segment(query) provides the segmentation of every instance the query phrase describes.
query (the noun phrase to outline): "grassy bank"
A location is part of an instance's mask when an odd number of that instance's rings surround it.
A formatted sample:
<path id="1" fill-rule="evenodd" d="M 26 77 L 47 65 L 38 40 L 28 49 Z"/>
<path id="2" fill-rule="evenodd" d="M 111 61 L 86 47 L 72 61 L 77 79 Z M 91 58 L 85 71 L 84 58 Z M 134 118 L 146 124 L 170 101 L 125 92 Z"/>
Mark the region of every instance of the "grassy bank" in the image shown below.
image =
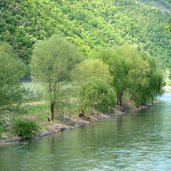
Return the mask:
<path id="1" fill-rule="evenodd" d="M 104 119 L 108 119 L 114 116 L 119 116 L 131 111 L 136 111 L 142 108 L 136 108 L 130 105 L 126 105 L 126 104 L 122 107 L 116 106 L 116 107 L 113 111 L 113 113 L 107 114 L 102 113 L 95 111 L 91 111 L 87 113 L 80 117 L 78 113 L 72 114 L 64 114 L 60 115 L 56 113 L 55 115 L 55 119 L 53 122 L 49 122 L 48 119 L 50 114 L 49 111 L 49 107 L 47 103 L 41 101 L 33 102 L 29 104 L 25 104 L 20 111 L 14 111 L 7 113 L 5 113 L 1 119 L 0 124 L 1 122 L 0 133 L 0 144 L 7 144 L 30 138 L 37 138 L 45 136 L 54 134 L 65 130 L 68 129 L 76 128 L 85 126 L 91 123 L 92 122 Z"/>
<path id="2" fill-rule="evenodd" d="M 93 102 L 91 107 L 82 109 L 82 104 L 80 104 L 79 95 L 77 86 L 70 83 L 63 85 L 59 94 L 55 108 L 54 121 L 53 119 L 53 123 L 50 118 L 51 114 L 50 107 L 50 102 L 46 87 L 46 85 L 39 82 L 30 82 L 26 83 L 23 83 L 22 86 L 26 91 L 22 103 L 18 108 L 15 104 L 12 106 L 8 106 L 4 109 L 0 109 L 0 144 L 10 143 L 12 142 L 30 138 L 35 138 L 53 134 L 64 130 L 78 127 L 85 126 L 91 122 L 103 119 L 109 118 L 112 116 L 122 115 L 123 114 L 130 111 L 137 111 L 143 107 L 136 108 L 134 101 L 126 100 L 131 98 L 126 94 L 123 101 L 122 106 L 116 106 L 115 107 L 110 106 L 110 112 L 106 113 L 102 113 L 96 110 L 93 106 L 95 102 L 98 103 L 98 98 Z"/>

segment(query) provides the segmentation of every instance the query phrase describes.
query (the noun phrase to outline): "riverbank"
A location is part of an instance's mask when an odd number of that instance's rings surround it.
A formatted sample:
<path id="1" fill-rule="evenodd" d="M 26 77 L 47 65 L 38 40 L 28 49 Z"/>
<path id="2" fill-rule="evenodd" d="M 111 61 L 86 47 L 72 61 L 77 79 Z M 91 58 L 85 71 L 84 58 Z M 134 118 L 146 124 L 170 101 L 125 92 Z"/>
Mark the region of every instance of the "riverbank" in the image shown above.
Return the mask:
<path id="1" fill-rule="evenodd" d="M 118 106 L 116 106 L 112 113 L 108 114 L 102 113 L 95 111 L 90 112 L 92 113 L 86 114 L 85 114 L 82 116 L 81 117 L 73 115 L 65 115 L 62 120 L 60 122 L 56 120 L 52 122 L 46 122 L 40 124 L 43 125 L 38 133 L 35 134 L 34 139 L 40 138 L 46 136 L 52 135 L 66 130 L 71 129 L 77 128 L 84 127 L 92 123 L 100 120 L 109 119 L 113 117 L 119 117 L 126 114 L 130 112 L 134 112 L 138 111 L 142 109 L 148 108 L 150 106 L 142 106 L 138 108 L 137 108 L 134 106 L 128 104 L 124 104 L 122 107 Z M 1 136 L 0 141 L 0 145 L 5 144 L 9 144 L 17 142 L 24 141 L 25 139 L 21 137 L 10 134 L 6 134 L 5 136 Z M 35 118 L 33 117 L 29 117 L 30 120 L 35 120 Z"/>
<path id="2" fill-rule="evenodd" d="M 60 133 L 35 140 L 27 141 L 23 143 L 15 143 L 11 145 L 0 145 L 0 170 L 10 170 L 14 171 L 23 170 L 32 171 L 39 170 L 41 171 L 46 170 L 50 171 L 55 170 L 66 170 L 73 171 L 78 170 L 82 171 L 93 170 L 139 170 L 143 171 L 154 170 L 158 171 L 162 170 L 171 171 L 171 133 L 170 124 L 171 120 L 170 115 L 171 105 L 171 93 L 166 93 L 160 98 L 160 102 L 152 107 L 135 113 L 132 112 L 119 118 L 113 118 L 95 122 L 90 124 L 84 128 L 73 129 Z"/>

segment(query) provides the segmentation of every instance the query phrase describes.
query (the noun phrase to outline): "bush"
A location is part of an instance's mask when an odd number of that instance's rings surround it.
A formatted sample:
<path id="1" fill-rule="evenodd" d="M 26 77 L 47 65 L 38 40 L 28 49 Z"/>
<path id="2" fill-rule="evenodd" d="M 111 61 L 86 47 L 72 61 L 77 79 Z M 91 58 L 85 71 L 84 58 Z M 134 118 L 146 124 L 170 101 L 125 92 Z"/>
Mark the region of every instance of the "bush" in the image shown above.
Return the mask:
<path id="1" fill-rule="evenodd" d="M 25 119 L 19 119 L 15 120 L 15 121 L 13 125 L 14 129 L 14 131 L 17 135 L 22 137 L 25 138 L 31 138 L 35 135 L 38 130 L 38 126 L 35 122 Z"/>

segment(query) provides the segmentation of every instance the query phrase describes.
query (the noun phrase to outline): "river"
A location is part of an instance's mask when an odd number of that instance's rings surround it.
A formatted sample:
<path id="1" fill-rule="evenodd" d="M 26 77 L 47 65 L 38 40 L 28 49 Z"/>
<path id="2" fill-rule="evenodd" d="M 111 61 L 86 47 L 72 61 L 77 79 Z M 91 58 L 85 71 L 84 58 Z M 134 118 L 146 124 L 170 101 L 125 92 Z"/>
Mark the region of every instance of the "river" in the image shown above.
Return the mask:
<path id="1" fill-rule="evenodd" d="M 160 103 L 155 104 L 152 108 L 137 112 L 128 114 L 121 117 L 111 119 L 97 122 L 92 124 L 87 127 L 83 128 L 68 130 L 57 134 L 53 136 L 46 137 L 36 140 L 32 140 L 20 143 L 0 146 L 0 171 L 170 171 L 171 169 L 171 94 L 165 93 L 160 99 Z"/>

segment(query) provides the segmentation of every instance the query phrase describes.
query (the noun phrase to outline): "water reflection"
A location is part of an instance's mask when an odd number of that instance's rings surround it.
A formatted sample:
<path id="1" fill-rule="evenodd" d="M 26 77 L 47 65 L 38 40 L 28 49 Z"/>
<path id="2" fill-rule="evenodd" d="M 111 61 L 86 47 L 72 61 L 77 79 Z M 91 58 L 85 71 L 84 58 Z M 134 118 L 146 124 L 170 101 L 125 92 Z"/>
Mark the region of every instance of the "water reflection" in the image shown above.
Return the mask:
<path id="1" fill-rule="evenodd" d="M 101 121 L 93 124 L 85 128 L 65 131 L 54 136 L 50 136 L 44 138 L 23 143 L 5 146 L 0 146 L 0 171 L 34 171 L 41 170 L 52 171 L 56 170 L 61 171 L 83 171 L 94 170 L 92 171 L 101 170 L 114 170 L 137 171 L 156 170 L 154 171 L 162 170 L 171 171 L 171 154 L 168 153 L 171 149 L 171 103 L 171 94 L 166 94 L 161 98 L 161 102 L 150 109 L 136 113 L 130 114 L 110 120 Z"/>

